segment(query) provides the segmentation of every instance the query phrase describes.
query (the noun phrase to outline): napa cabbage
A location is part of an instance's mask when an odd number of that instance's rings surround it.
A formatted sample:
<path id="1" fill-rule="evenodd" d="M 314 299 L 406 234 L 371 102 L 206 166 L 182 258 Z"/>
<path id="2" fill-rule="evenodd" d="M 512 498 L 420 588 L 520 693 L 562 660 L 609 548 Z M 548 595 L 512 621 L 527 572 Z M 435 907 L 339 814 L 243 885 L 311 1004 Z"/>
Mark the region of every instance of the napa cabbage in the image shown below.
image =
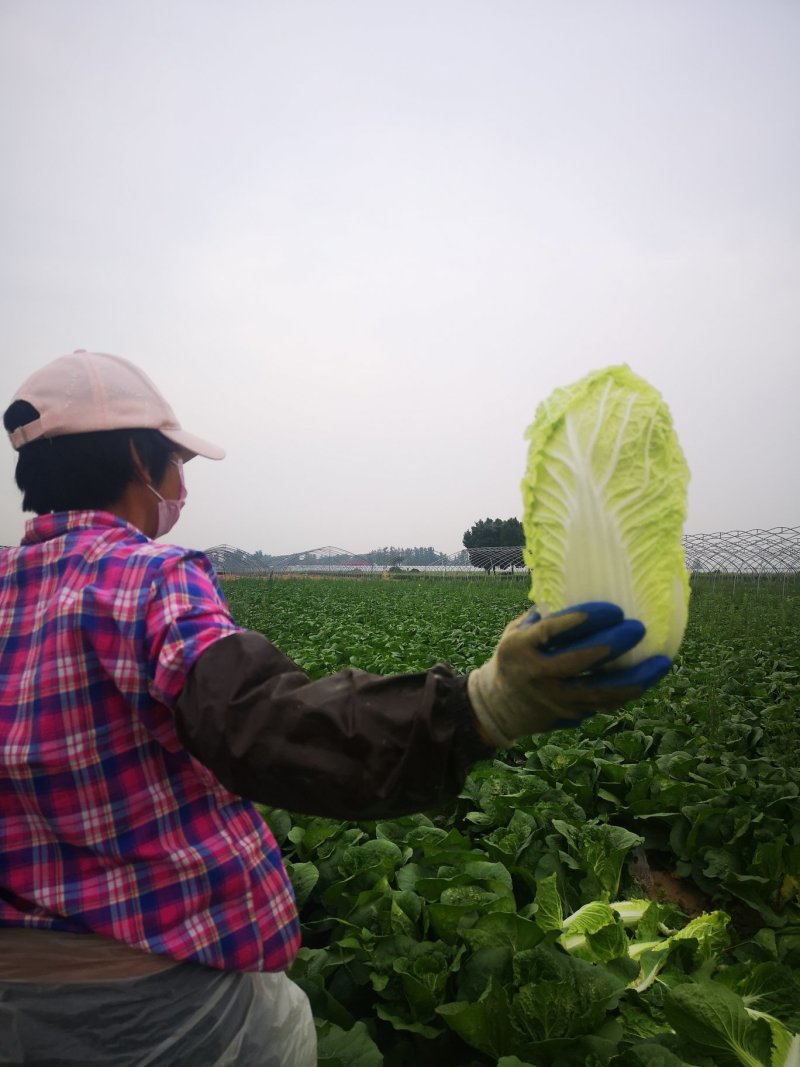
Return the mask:
<path id="1" fill-rule="evenodd" d="M 619 605 L 627 617 L 642 620 L 648 633 L 632 651 L 616 660 L 614 666 L 633 665 L 651 654 L 676 655 L 686 626 L 689 592 L 682 542 L 689 474 L 666 404 L 656 390 L 624 364 L 593 372 L 569 387 L 560 388 L 542 402 L 526 435 L 530 441 L 528 463 L 522 486 L 524 508 L 525 560 L 531 571 L 531 597 L 543 615 L 585 601 L 610 601 Z"/>

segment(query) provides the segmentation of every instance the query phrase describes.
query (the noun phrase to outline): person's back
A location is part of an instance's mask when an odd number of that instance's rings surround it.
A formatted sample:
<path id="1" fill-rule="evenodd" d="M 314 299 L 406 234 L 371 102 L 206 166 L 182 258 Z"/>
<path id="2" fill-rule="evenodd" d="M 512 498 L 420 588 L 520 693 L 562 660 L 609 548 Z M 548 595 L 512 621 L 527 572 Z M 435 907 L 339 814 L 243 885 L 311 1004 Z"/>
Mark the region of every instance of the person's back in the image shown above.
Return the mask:
<path id="1" fill-rule="evenodd" d="M 0 809 L 3 813 L 4 846 L 0 854 L 0 924 L 102 934 L 138 948 L 225 969 L 279 971 L 291 964 L 300 938 L 291 892 L 274 838 L 251 804 L 235 796 L 191 756 L 178 737 L 173 707 L 190 667 L 208 646 L 238 628 L 228 617 L 210 565 L 202 554 L 158 544 L 107 511 L 51 513 L 29 521 L 22 546 L 0 552 L 0 645 L 6 669 L 0 681 Z"/>

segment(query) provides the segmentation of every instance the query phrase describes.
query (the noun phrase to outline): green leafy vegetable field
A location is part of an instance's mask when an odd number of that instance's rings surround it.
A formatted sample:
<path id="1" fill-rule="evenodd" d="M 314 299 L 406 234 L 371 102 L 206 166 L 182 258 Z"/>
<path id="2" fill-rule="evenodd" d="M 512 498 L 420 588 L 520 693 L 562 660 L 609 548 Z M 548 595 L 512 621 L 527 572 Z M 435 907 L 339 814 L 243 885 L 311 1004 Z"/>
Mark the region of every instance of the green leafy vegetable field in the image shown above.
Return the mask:
<path id="1" fill-rule="evenodd" d="M 283 850 L 300 905 L 305 941 L 292 975 L 308 993 L 318 1021 L 322 1067 L 427 1067 L 431 1065 L 522 1067 L 667 1067 L 721 1065 L 800 1066 L 800 583 L 706 578 L 694 582 L 687 635 L 672 673 L 652 692 L 617 716 L 597 716 L 580 730 L 540 735 L 475 767 L 453 807 L 394 821 L 353 824 L 271 810 L 264 812 Z M 526 584 L 518 580 L 238 580 L 224 584 L 236 621 L 262 632 L 315 677 L 351 666 L 382 673 L 422 669 L 442 660 L 464 672 L 487 659 L 505 623 L 528 606 Z"/>

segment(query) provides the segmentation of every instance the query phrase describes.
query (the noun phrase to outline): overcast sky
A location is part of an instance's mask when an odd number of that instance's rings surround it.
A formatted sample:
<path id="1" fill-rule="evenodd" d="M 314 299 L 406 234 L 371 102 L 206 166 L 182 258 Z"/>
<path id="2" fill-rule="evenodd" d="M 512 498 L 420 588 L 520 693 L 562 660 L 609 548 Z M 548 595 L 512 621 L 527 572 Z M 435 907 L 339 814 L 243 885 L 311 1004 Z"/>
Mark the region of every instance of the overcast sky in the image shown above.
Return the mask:
<path id="1" fill-rule="evenodd" d="M 387 543 L 458 550 L 463 531 L 480 517 L 521 515 L 520 481 L 526 460 L 525 430 L 543 397 L 594 368 L 624 361 L 661 391 L 671 410 L 692 474 L 687 533 L 800 524 L 800 4 L 795 0 L 394 0 L 0 0 L 0 205 L 0 403 L 4 407 L 31 370 L 78 347 L 122 355 L 142 365 L 167 396 L 185 427 L 227 447 L 223 463 L 196 460 L 186 469 L 190 500 L 172 538 L 201 549 L 223 542 L 277 554 L 333 544 L 359 553 Z M 0 543 L 16 543 L 23 527 L 10 445 L 0 454 Z"/>

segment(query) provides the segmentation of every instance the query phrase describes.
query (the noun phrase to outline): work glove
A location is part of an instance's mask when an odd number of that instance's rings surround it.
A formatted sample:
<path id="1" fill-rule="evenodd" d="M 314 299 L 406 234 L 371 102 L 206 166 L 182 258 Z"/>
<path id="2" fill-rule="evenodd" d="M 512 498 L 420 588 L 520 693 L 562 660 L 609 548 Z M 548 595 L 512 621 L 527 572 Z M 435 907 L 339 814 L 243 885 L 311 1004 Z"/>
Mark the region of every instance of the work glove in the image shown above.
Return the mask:
<path id="1" fill-rule="evenodd" d="M 641 621 L 625 619 L 621 608 L 601 601 L 576 605 L 542 618 L 534 608 L 510 623 L 505 629 L 491 659 L 467 677 L 468 694 L 477 720 L 487 738 L 498 747 L 509 747 L 517 737 L 578 724 L 597 711 L 615 711 L 626 702 L 638 696 L 667 673 L 672 663 L 666 656 L 653 656 L 630 668 L 600 668 L 636 645 L 646 633 Z"/>

